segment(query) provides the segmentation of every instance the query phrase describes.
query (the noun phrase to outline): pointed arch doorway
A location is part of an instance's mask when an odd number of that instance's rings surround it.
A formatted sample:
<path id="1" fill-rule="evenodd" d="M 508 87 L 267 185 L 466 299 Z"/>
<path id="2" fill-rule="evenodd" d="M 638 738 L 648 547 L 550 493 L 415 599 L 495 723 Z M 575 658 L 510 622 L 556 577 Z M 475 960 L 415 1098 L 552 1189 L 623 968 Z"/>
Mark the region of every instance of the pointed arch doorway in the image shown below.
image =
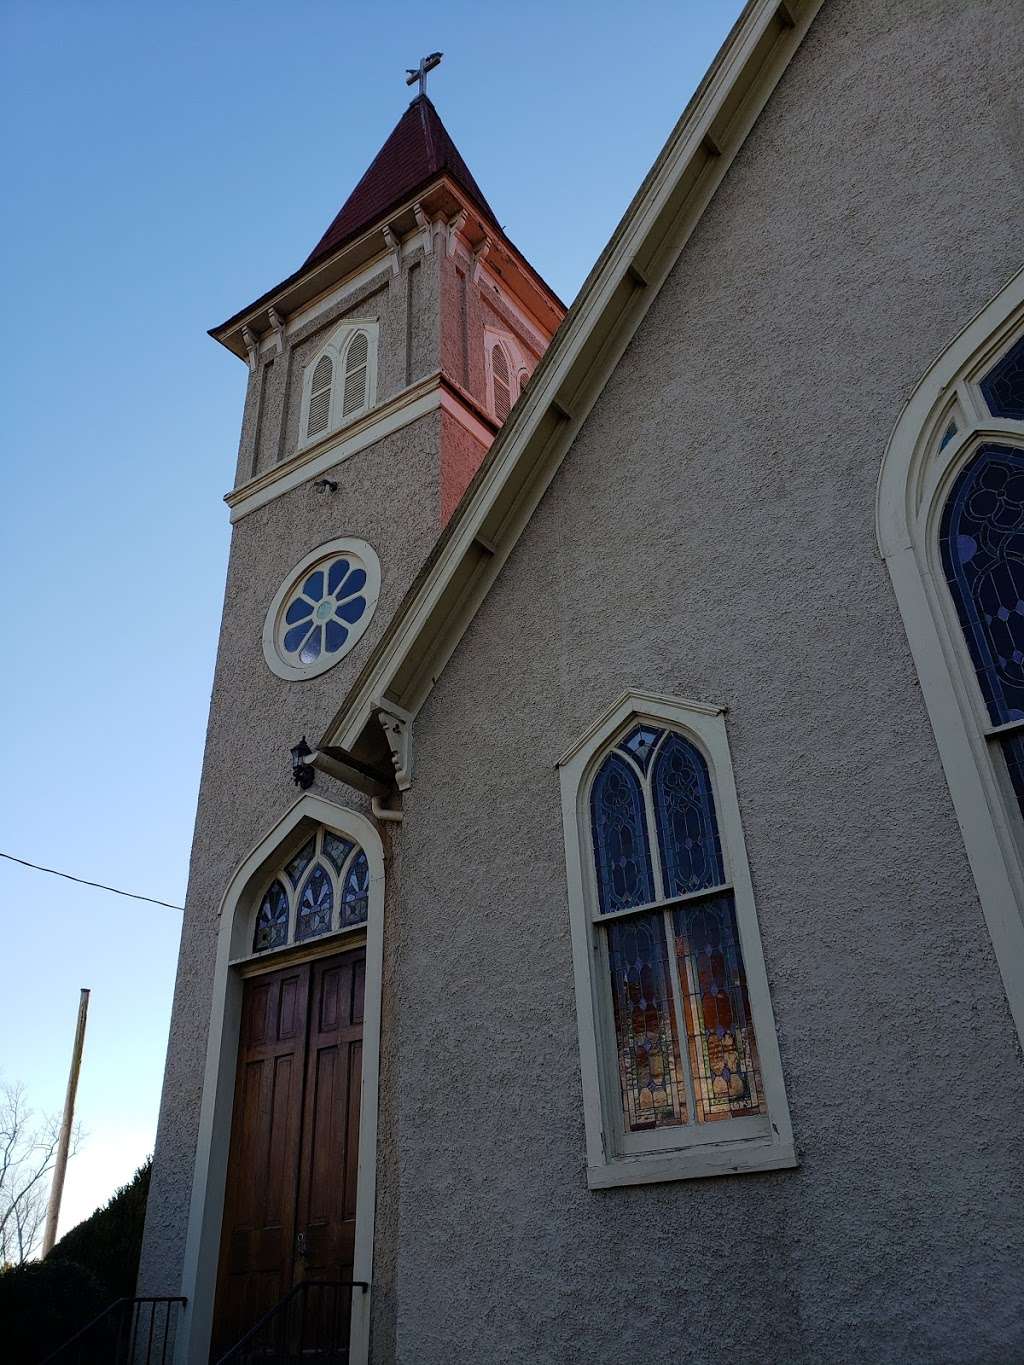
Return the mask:
<path id="1" fill-rule="evenodd" d="M 182 1294 L 189 1300 L 175 1348 L 175 1365 L 219 1358 L 257 1318 L 300 1282 L 372 1281 L 384 875 L 382 843 L 366 817 L 306 794 L 249 855 L 231 880 L 222 905 L 192 1198 L 183 1267 Z M 347 1302 L 311 1290 L 302 1294 L 311 1313 L 349 1319 L 349 1365 L 361 1365 L 368 1359 L 370 1291 L 353 1290 Z"/>

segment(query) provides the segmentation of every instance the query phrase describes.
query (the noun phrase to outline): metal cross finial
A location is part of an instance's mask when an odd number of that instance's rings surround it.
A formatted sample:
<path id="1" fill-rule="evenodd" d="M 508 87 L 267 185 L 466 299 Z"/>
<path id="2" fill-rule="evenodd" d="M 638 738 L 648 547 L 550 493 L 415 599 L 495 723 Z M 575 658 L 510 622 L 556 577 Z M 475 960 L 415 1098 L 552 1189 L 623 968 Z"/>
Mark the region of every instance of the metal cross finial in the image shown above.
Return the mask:
<path id="1" fill-rule="evenodd" d="M 417 69 L 407 69 L 407 85 L 411 85 L 418 80 L 419 84 L 419 95 L 426 95 L 426 74 L 440 64 L 443 56 L 442 52 L 435 52 L 421 59 Z"/>

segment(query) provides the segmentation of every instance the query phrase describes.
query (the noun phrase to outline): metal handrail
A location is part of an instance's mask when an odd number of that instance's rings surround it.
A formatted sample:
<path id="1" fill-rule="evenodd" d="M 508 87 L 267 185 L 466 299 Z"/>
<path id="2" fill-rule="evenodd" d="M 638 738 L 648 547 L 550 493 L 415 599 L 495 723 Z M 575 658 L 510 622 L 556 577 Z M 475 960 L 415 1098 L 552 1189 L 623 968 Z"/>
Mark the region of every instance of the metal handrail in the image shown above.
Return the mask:
<path id="1" fill-rule="evenodd" d="M 151 1304 L 150 1327 L 145 1362 L 149 1361 L 152 1350 L 156 1305 L 167 1304 L 164 1323 L 163 1343 L 161 1360 L 165 1359 L 167 1346 L 167 1332 L 172 1304 L 180 1304 L 183 1308 L 188 1303 L 184 1296 L 122 1296 L 114 1301 L 106 1308 L 54 1351 L 44 1358 L 39 1365 L 47 1365 L 58 1360 L 73 1346 L 83 1343 L 88 1334 L 103 1321 L 124 1310 L 126 1305 L 132 1305 L 132 1315 L 135 1319 L 135 1332 L 132 1337 L 137 1337 L 138 1327 L 137 1308 L 143 1304 Z M 136 1344 L 134 1338 L 132 1344 L 133 1351 Z"/>
<path id="2" fill-rule="evenodd" d="M 243 1348 L 252 1343 L 265 1327 L 281 1314 L 287 1312 L 293 1300 L 297 1297 L 307 1295 L 310 1289 L 330 1289 L 359 1288 L 365 1295 L 371 1287 L 367 1281 L 300 1281 L 276 1304 L 266 1313 L 217 1361 L 215 1365 L 227 1365 L 231 1361 L 239 1359 Z"/>

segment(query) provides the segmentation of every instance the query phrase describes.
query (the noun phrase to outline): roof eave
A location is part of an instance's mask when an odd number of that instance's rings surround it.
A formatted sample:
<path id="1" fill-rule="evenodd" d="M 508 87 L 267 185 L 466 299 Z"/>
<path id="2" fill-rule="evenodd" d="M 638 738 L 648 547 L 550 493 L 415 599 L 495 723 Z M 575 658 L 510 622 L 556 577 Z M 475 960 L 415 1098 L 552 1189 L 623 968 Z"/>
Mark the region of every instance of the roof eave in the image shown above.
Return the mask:
<path id="1" fill-rule="evenodd" d="M 614 368 L 825 0 L 749 0 L 579 293 L 519 402 L 497 437 L 453 517 L 327 729 L 322 743 L 352 747 L 382 701 L 415 715 L 447 663 Z"/>
<path id="2" fill-rule="evenodd" d="M 401 238 L 418 231 L 416 208 L 423 204 L 453 219 L 461 208 L 474 220 L 476 236 L 486 235 L 496 240 L 515 258 L 550 311 L 553 327 L 565 312 L 565 306 L 555 292 L 457 179 L 444 172 L 429 179 L 384 211 L 377 223 L 340 244 L 328 254 L 303 266 L 224 322 L 210 329 L 208 334 L 244 361 L 249 351 L 242 333 L 247 329 L 258 338 L 273 329 L 270 309 L 285 319 L 316 301 L 358 270 L 389 254 L 384 228 L 389 228 Z"/>

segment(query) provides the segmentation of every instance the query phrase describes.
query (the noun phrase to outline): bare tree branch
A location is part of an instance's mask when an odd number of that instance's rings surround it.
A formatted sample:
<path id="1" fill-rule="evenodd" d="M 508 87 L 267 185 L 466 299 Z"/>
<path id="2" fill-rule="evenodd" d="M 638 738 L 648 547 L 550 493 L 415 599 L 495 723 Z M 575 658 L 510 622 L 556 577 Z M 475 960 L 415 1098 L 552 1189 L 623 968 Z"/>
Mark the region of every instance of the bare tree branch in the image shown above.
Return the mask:
<path id="1" fill-rule="evenodd" d="M 20 1084 L 0 1085 L 0 1264 L 19 1264 L 32 1258 L 38 1250 L 46 1211 L 49 1177 L 53 1168 L 61 1121 L 57 1115 L 36 1116 L 27 1103 L 24 1087 Z M 81 1128 L 76 1124 L 69 1153 L 73 1156 L 81 1143 Z"/>

